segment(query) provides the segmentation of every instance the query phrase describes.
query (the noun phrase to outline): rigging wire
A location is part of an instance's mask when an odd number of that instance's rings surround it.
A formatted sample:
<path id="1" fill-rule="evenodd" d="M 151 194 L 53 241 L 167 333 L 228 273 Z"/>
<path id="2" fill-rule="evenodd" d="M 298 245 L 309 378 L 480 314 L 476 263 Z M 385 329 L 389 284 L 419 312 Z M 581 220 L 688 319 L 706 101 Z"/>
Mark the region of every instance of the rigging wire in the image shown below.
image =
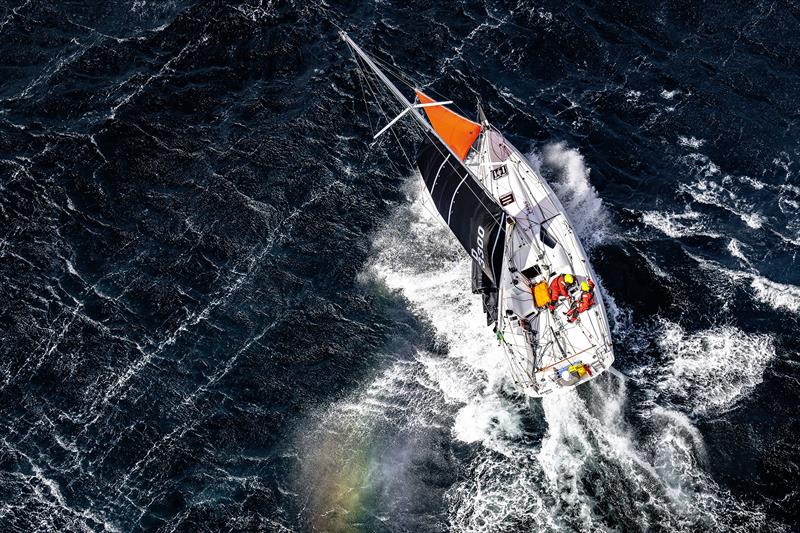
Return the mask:
<path id="1" fill-rule="evenodd" d="M 359 74 L 363 77 L 372 97 L 375 101 L 385 119 L 390 120 L 382 106 L 375 90 L 373 89 L 368 77 L 368 72 L 362 65 L 363 60 L 357 54 L 353 54 L 357 62 Z M 422 206 L 431 216 L 435 220 L 445 228 L 450 229 L 439 214 L 433 213 L 427 203 L 423 198 Z M 392 134 L 401 150 L 403 155 L 410 167 L 414 168 L 414 163 L 408 155 L 399 138 L 396 131 L 392 130 Z M 389 164 L 395 171 L 399 175 L 403 174 L 391 158 L 388 158 Z M 362 92 L 366 103 L 366 95 L 362 84 Z"/>
<path id="2" fill-rule="evenodd" d="M 357 54 L 353 53 L 358 65 L 360 72 L 364 74 L 364 79 L 368 88 L 380 111 L 386 120 L 389 120 L 389 116 L 384 109 L 379 98 L 376 90 L 372 87 L 367 74 L 368 70 L 362 63 L 364 60 Z M 392 133 L 406 160 L 412 168 L 415 164 L 408 155 L 399 138 L 396 131 L 392 130 Z M 423 206 L 433 217 L 446 227 L 448 227 L 440 215 L 433 214 L 425 201 L 423 201 Z M 490 210 L 483 203 L 478 195 L 468 185 L 467 187 L 486 210 L 494 217 Z M 434 141 L 428 132 L 423 131 L 423 133 L 430 142 Z M 435 144 L 433 144 L 442 157 L 446 156 L 436 144 Z M 456 172 L 459 170 L 451 163 L 449 163 L 452 169 Z M 397 170 L 390 158 L 390 165 Z M 499 224 L 495 218 L 496 225 L 500 225 Z"/>
<path id="3" fill-rule="evenodd" d="M 357 69 L 358 75 L 359 84 L 361 91 L 362 98 L 364 102 L 368 120 L 370 128 L 370 133 L 374 136 L 375 129 L 372 124 L 371 116 L 371 112 L 368 105 L 366 97 L 366 93 L 364 89 L 364 82 L 363 80 L 364 74 L 361 68 Z"/>
<path id="4" fill-rule="evenodd" d="M 415 91 L 419 89 L 419 85 L 415 81 L 408 77 L 394 65 L 391 65 L 384 61 L 370 54 L 370 58 L 375 62 L 379 64 L 391 73 L 402 83 Z M 446 100 L 445 96 L 439 93 L 431 87 L 426 87 L 425 92 L 430 95 L 437 96 L 439 100 Z M 454 103 L 449 105 L 453 105 L 461 114 L 466 115 L 466 113 L 459 107 L 457 103 Z"/>
<path id="5" fill-rule="evenodd" d="M 478 180 L 472 171 L 462 164 L 463 169 L 472 177 L 472 180 L 463 182 L 467 184 L 467 188 L 470 192 L 492 218 L 497 226 L 502 230 L 504 230 L 501 222 L 493 211 L 485 204 L 483 199 L 473 188 L 473 183 L 478 185 L 478 186 L 486 195 L 491 200 L 493 205 L 499 207 L 497 203 L 483 185 Z M 447 156 L 439 145 L 441 142 L 434 136 L 430 132 L 423 129 L 422 133 L 426 138 L 436 149 L 443 158 Z M 368 53 L 362 51 L 370 60 L 379 62 L 384 65 L 386 63 Z M 455 173 L 460 173 L 461 169 L 457 168 L 453 162 L 448 160 L 447 163 Z M 389 117 L 383 109 L 377 96 L 375 96 L 379 107 L 387 120 L 389 120 Z M 358 59 L 359 55 L 348 45 L 353 55 Z M 361 61 L 357 61 L 360 69 L 367 70 L 361 65 Z M 392 131 L 395 138 L 399 143 L 396 132 Z M 406 154 L 406 158 L 410 161 L 410 160 Z"/>

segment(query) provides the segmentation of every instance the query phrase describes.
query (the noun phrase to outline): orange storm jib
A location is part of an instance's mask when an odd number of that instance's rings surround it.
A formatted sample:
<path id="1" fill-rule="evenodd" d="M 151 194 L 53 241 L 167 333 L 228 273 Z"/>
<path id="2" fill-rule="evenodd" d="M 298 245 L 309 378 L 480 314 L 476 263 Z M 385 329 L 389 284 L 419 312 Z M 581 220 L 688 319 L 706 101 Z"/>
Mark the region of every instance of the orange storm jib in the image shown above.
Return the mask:
<path id="1" fill-rule="evenodd" d="M 472 121 L 442 106 L 432 106 L 423 108 L 434 129 L 444 141 L 462 161 L 466 158 L 468 151 L 479 135 L 481 130 L 480 124 Z M 416 94 L 420 102 L 424 104 L 435 101 L 417 89 Z"/>

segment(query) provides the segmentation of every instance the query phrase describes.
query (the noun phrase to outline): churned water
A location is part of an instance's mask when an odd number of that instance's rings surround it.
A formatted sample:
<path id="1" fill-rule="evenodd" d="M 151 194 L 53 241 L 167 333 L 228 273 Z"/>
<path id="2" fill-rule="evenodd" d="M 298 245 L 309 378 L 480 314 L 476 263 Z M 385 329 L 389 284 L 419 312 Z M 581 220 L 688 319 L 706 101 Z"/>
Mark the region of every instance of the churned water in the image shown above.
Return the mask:
<path id="1" fill-rule="evenodd" d="M 798 326 L 800 322 L 800 143 L 800 8 L 793 2 L 424 2 L 57 2 L 14 0 L 0 5 L 0 524 L 3 531 L 788 531 L 798 529 Z M 479 95 L 488 116 L 551 182 L 591 256 L 612 321 L 618 370 L 583 387 L 534 402 L 520 397 L 507 379 L 504 358 L 469 287 L 469 262 L 430 206 L 418 176 L 389 135 L 370 148 L 372 133 L 385 119 L 367 110 L 352 58 L 337 35 L 337 24 L 365 47 L 470 113 Z"/>

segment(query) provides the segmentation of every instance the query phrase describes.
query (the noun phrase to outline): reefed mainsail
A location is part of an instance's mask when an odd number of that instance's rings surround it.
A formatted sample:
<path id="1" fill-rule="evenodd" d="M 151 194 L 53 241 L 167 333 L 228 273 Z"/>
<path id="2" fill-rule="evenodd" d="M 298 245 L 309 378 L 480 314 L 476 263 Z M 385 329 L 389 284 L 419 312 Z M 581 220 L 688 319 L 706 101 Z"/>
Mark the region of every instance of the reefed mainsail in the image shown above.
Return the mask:
<path id="1" fill-rule="evenodd" d="M 429 136 L 418 155 L 417 164 L 434 204 L 444 220 L 463 247 L 493 283 L 497 286 L 504 256 L 506 213 L 475 179 L 467 168 L 436 138 Z"/>

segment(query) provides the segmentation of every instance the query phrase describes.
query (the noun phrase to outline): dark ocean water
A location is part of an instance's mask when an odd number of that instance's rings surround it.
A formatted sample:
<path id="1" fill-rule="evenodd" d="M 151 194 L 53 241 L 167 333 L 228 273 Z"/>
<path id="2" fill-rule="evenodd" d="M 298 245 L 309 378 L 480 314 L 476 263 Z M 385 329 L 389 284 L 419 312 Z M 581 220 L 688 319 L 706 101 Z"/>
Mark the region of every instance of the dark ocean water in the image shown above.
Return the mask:
<path id="1" fill-rule="evenodd" d="M 800 323 L 800 9 L 796 2 L 347 2 L 57 2 L 12 0 L 0 3 L 0 529 L 4 531 L 303 531 L 792 530 L 800 527 L 800 433 L 797 329 Z M 333 24 L 341 25 L 368 50 L 469 111 L 479 94 L 490 120 L 541 168 L 564 203 L 590 253 L 608 299 L 621 378 L 608 375 L 561 397 L 527 403 L 504 380 L 504 362 L 468 289 L 468 261 L 426 207 L 417 176 L 388 137 L 370 151 L 371 124 L 353 63 Z"/>

